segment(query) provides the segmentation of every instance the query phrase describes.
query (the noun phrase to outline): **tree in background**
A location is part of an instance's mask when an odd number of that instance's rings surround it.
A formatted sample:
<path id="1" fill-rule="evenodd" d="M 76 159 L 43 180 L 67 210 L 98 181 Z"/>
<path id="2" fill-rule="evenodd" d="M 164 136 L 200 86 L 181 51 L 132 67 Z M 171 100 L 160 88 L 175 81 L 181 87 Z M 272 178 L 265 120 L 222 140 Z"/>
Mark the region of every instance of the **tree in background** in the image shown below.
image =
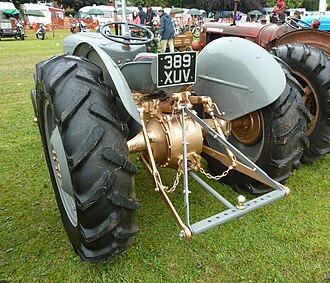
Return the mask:
<path id="1" fill-rule="evenodd" d="M 239 4 L 239 7 L 242 7 L 242 9 L 240 8 L 239 10 L 246 13 L 252 10 L 262 10 L 262 7 L 265 7 L 265 0 L 241 0 Z"/>
<path id="2" fill-rule="evenodd" d="M 39 1 L 37 0 L 30 0 L 32 1 L 28 0 L 12 0 L 11 2 L 14 4 L 17 9 L 19 9 L 19 5 L 21 4 L 28 3 L 36 3 Z"/>
<path id="3" fill-rule="evenodd" d="M 234 4 L 233 0 L 129 0 L 127 2 L 127 6 L 137 6 L 141 5 L 145 7 L 149 5 L 154 6 L 170 7 L 195 8 L 203 9 L 209 12 L 210 11 L 233 10 Z M 248 11 L 256 9 L 261 11 L 263 7 L 273 7 L 278 0 L 240 0 L 238 7 L 240 11 L 247 13 Z M 110 0 L 59 0 L 57 4 L 61 5 L 65 9 L 69 7 L 76 11 L 85 6 L 92 6 L 93 4 L 100 5 L 106 5 Z M 317 11 L 319 3 L 318 0 L 284 0 L 286 5 L 286 9 L 303 8 L 309 11 Z M 15 6 L 19 8 L 19 4 L 30 3 L 36 3 L 41 1 L 35 0 L 12 0 Z M 330 7 L 330 0 L 327 0 L 328 7 Z"/>
<path id="4" fill-rule="evenodd" d="M 207 11 L 211 10 L 211 11 L 215 10 L 219 10 L 220 6 L 219 7 L 219 2 L 225 2 L 221 0 L 220 1 L 212 0 L 197 0 L 196 3 L 197 8 L 199 8 L 203 9 Z"/>
<path id="5" fill-rule="evenodd" d="M 58 3 L 65 9 L 69 7 L 77 11 L 81 8 L 85 6 L 92 6 L 93 4 L 100 5 L 106 5 L 108 2 L 108 0 L 59 0 Z"/>
<path id="6" fill-rule="evenodd" d="M 177 5 L 181 2 L 178 0 L 160 0 L 156 1 L 152 0 L 129 0 L 131 1 L 126 1 L 126 5 L 129 6 L 136 6 L 136 7 L 140 5 L 144 7 L 150 6 L 173 7 L 171 6 L 180 7 Z"/>
<path id="7" fill-rule="evenodd" d="M 195 2 L 195 6 L 196 6 L 203 9 L 207 11 L 230 11 L 234 9 L 234 1 L 230 0 L 196 0 Z M 257 10 L 261 10 L 265 5 L 265 1 L 263 0 L 241 0 L 238 5 L 240 11 L 243 12 L 248 12 L 248 11 L 256 9 Z"/>
<path id="8" fill-rule="evenodd" d="M 285 9 L 292 9 L 297 8 L 304 7 L 304 0 L 284 0 L 285 4 Z M 277 0 L 268 0 L 270 1 L 266 1 L 267 8 L 268 7 L 272 7 L 276 5 Z M 317 1 L 313 0 L 311 0 L 315 2 Z"/>
<path id="9" fill-rule="evenodd" d="M 304 8 L 308 11 L 318 11 L 319 7 L 319 1 L 317 0 L 284 0 L 285 2 L 285 8 L 288 9 L 300 8 Z M 274 6 L 277 1 L 275 0 L 268 0 L 267 2 L 266 0 L 267 7 L 271 7 Z M 327 4 L 329 8 L 330 6 L 330 0 L 327 0 Z"/>
<path id="10" fill-rule="evenodd" d="M 303 7 L 308 11 L 317 11 L 319 7 L 319 1 L 311 0 L 305 0 L 303 3 Z M 329 6 L 328 0 L 327 3 Z"/>

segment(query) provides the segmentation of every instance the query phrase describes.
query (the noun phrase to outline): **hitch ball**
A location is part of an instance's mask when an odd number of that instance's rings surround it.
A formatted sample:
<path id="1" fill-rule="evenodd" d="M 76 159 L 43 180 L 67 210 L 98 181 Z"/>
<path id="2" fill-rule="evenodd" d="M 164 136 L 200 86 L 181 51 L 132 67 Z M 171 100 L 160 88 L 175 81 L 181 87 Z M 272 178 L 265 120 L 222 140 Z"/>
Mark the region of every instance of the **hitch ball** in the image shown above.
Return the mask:
<path id="1" fill-rule="evenodd" d="M 237 206 L 236 204 L 237 209 L 243 210 L 247 207 L 245 205 L 246 199 L 243 195 L 239 195 L 237 198 Z"/>

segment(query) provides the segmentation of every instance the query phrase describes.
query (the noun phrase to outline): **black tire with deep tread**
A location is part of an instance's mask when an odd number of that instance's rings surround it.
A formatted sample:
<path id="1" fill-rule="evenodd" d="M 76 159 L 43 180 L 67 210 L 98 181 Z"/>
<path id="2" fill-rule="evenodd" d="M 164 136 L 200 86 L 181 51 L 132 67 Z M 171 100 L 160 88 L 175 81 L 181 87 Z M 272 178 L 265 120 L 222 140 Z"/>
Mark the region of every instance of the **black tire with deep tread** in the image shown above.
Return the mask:
<path id="1" fill-rule="evenodd" d="M 254 162 L 272 178 L 279 182 L 284 183 L 291 175 L 293 170 L 300 166 L 300 160 L 304 149 L 308 147 L 308 140 L 306 135 L 307 119 L 307 113 L 301 99 L 302 89 L 295 79 L 284 69 L 287 79 L 286 87 L 282 94 L 276 101 L 260 110 L 259 112 L 262 119 L 263 134 L 259 152 L 254 156 L 250 156 L 245 152 L 246 146 L 241 147 L 240 142 L 230 135 L 228 139 L 231 143 Z M 237 192 L 250 194 L 267 192 L 272 189 L 265 185 L 237 171 L 231 170 L 227 176 L 221 179 L 221 181 L 232 186 Z M 208 163 L 209 169 L 216 174 L 222 174 L 226 168 L 222 163 L 207 155 L 203 155 Z M 212 137 L 206 137 L 206 144 L 211 147 L 220 151 L 222 150 L 217 144 Z"/>
<path id="2" fill-rule="evenodd" d="M 116 110 L 114 95 L 112 91 L 102 83 L 101 69 L 86 60 L 77 57 L 61 55 L 40 63 L 36 67 L 36 93 L 38 116 L 38 123 L 45 151 L 46 158 L 61 216 L 66 230 L 74 249 L 83 261 L 94 262 L 104 261 L 126 250 L 132 243 L 131 237 L 139 231 L 135 221 L 135 210 L 140 206 L 134 191 L 134 178 L 137 168 L 129 159 L 129 154 L 126 140 L 128 129 L 126 124 L 119 120 Z M 74 202 L 76 209 L 77 225 L 73 224 L 68 215 L 60 194 L 61 189 L 57 182 L 51 162 L 52 157 L 49 150 L 50 142 L 47 137 L 47 129 L 52 123 L 47 121 L 46 108 L 51 110 L 54 121 L 54 126 L 58 127 L 69 167 L 74 193 Z"/>
<path id="3" fill-rule="evenodd" d="M 317 103 L 319 107 L 313 110 L 318 112 L 318 117 L 313 130 L 309 135 L 310 146 L 304 152 L 302 159 L 303 162 L 312 162 L 323 157 L 330 152 L 330 59 L 329 55 L 317 48 L 302 44 L 286 44 L 273 49 L 272 53 L 276 55 L 290 66 L 294 72 L 293 74 L 298 80 L 300 84 L 304 87 L 308 84 L 311 85 L 314 91 L 314 98 L 317 99 Z M 299 74 L 301 74 L 308 82 L 301 78 Z"/>

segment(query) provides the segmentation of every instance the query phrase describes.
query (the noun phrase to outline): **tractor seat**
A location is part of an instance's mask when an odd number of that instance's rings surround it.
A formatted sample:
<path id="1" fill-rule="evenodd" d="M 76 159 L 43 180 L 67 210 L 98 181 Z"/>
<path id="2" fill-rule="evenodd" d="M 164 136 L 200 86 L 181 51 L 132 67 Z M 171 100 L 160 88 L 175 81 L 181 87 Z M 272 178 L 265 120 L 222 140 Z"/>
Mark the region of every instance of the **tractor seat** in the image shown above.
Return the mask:
<path id="1" fill-rule="evenodd" d="M 147 61 L 151 61 L 155 58 L 157 58 L 157 54 L 155 53 L 142 52 L 138 54 L 137 54 L 134 59 L 134 61 L 138 61 L 139 62 L 143 61 L 143 62 Z"/>
<path id="2" fill-rule="evenodd" d="M 157 91 L 156 82 L 152 78 L 152 65 L 155 66 L 157 65 L 152 63 L 156 60 L 158 54 L 149 53 L 145 52 L 143 53 L 139 53 L 135 58 L 133 62 L 128 62 L 121 66 L 121 71 L 125 78 L 131 90 L 143 93 L 152 94 Z"/>

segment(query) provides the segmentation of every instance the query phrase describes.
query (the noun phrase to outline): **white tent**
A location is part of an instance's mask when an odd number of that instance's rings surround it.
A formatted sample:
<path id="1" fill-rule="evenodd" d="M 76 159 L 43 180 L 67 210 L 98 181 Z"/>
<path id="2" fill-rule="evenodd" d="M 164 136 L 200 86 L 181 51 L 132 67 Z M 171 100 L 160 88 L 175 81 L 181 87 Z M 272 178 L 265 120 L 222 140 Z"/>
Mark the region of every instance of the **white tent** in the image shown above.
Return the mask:
<path id="1" fill-rule="evenodd" d="M 12 9 L 16 9 L 16 8 L 13 3 L 9 2 L 0 2 L 0 10 L 5 10 L 9 9 L 8 10 Z"/>
<path id="2" fill-rule="evenodd" d="M 95 4 L 92 6 L 86 6 L 79 9 L 79 12 L 81 12 L 83 17 L 89 17 L 98 20 L 99 23 L 102 24 L 109 22 L 113 22 L 114 20 L 114 13 L 115 9 L 113 6 L 103 5 L 95 5 Z M 104 15 L 89 15 L 88 12 L 92 9 L 96 9 L 100 10 L 104 12 Z"/>
<path id="3" fill-rule="evenodd" d="M 51 13 L 49 10 L 49 6 L 47 6 L 42 4 L 28 3 L 24 3 L 26 4 L 21 4 L 20 7 L 23 12 L 23 14 L 27 11 L 41 11 L 44 15 L 44 17 L 28 16 L 27 17 L 27 18 L 30 23 L 30 24 L 35 23 L 42 23 L 46 25 L 49 24 L 51 24 L 52 20 L 51 17 Z"/>

